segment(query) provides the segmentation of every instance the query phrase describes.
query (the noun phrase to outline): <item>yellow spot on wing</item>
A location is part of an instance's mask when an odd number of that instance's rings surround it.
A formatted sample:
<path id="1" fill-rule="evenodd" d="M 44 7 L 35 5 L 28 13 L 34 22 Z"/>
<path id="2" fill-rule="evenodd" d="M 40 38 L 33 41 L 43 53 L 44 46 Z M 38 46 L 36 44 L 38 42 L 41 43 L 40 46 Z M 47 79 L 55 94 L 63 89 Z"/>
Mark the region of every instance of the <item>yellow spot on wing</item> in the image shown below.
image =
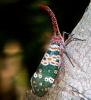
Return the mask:
<path id="1" fill-rule="evenodd" d="M 57 58 L 60 59 L 60 57 L 61 56 L 57 55 Z"/>
<path id="2" fill-rule="evenodd" d="M 42 69 L 39 69 L 39 72 L 42 72 Z"/>
<path id="3" fill-rule="evenodd" d="M 40 62 L 44 65 L 48 65 L 48 62 L 44 60 L 43 60 Z"/>
<path id="4" fill-rule="evenodd" d="M 55 47 L 50 48 L 53 50 L 57 50 L 57 48 Z"/>
<path id="5" fill-rule="evenodd" d="M 50 64 L 55 65 L 55 62 L 53 61 L 51 61 Z"/>
<path id="6" fill-rule="evenodd" d="M 60 65 L 58 64 L 60 63 L 56 62 L 56 66 Z"/>
<path id="7" fill-rule="evenodd" d="M 49 72 L 50 72 L 50 70 L 46 70 Z"/>
<path id="8" fill-rule="evenodd" d="M 48 88 L 45 88 L 45 91 L 48 91 Z"/>
<path id="9" fill-rule="evenodd" d="M 40 82 L 39 85 L 42 86 L 42 82 Z"/>
<path id="10" fill-rule="evenodd" d="M 41 89 L 42 91 L 44 90 L 42 89 Z"/>
<path id="11" fill-rule="evenodd" d="M 33 83 L 36 83 L 36 81 L 33 81 Z"/>
<path id="12" fill-rule="evenodd" d="M 45 62 L 44 60 L 44 64 L 47 64 L 46 60 Z"/>
<path id="13" fill-rule="evenodd" d="M 33 86 L 36 87 L 36 86 L 37 85 Z"/>
<path id="14" fill-rule="evenodd" d="M 55 59 L 58 57 L 54 55 L 53 54 L 52 58 Z"/>
<path id="15" fill-rule="evenodd" d="M 39 89 L 36 90 L 39 91 Z"/>
<path id="16" fill-rule="evenodd" d="M 58 72 L 58 70 L 55 70 L 54 73 L 57 74 Z"/>
<path id="17" fill-rule="evenodd" d="M 48 57 L 47 59 L 48 61 L 52 60 L 51 57 Z"/>

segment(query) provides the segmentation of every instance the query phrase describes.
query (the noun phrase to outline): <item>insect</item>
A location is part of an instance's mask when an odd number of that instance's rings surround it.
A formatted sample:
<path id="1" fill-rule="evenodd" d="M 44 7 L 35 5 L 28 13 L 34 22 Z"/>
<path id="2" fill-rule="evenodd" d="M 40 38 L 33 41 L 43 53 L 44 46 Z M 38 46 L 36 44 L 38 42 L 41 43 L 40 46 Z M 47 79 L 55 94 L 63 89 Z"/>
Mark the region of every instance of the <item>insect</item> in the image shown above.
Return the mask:
<path id="1" fill-rule="evenodd" d="M 47 6 L 43 4 L 40 4 L 40 7 L 47 11 L 51 17 L 54 31 L 54 33 L 51 39 L 49 47 L 43 57 L 36 71 L 33 75 L 30 81 L 31 83 L 32 91 L 38 96 L 42 96 L 46 94 L 49 88 L 53 83 L 54 82 L 57 75 L 59 69 L 61 65 L 64 66 L 64 61 L 63 54 L 64 52 L 67 56 L 69 59 L 69 57 L 66 52 L 65 50 L 65 46 L 70 42 L 72 37 L 69 37 L 64 43 L 64 32 L 63 35 L 61 35 L 59 30 L 56 18 L 54 14 L 51 9 Z M 69 60 L 71 61 L 70 58 Z"/>

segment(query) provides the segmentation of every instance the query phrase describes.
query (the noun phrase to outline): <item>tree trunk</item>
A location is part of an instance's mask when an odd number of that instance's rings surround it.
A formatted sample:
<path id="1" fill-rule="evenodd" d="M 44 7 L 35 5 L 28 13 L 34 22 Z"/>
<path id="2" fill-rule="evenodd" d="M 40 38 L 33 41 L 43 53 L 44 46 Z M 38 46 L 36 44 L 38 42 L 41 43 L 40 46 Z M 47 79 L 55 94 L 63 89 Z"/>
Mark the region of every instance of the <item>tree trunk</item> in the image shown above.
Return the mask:
<path id="1" fill-rule="evenodd" d="M 39 97 L 33 94 L 31 90 L 27 91 L 25 96 L 24 96 L 23 100 L 91 100 L 91 3 L 90 3 L 84 14 L 82 18 L 78 24 L 72 32 L 74 38 L 86 39 L 86 41 L 73 41 L 68 44 L 66 48 L 66 50 L 68 53 L 71 59 L 71 60 L 75 67 L 73 67 L 65 54 L 64 55 L 65 65 L 64 63 L 64 68 L 61 68 L 60 67 L 59 73 L 56 79 L 54 84 L 50 88 L 47 94 L 42 97 Z M 65 70 L 65 74 L 63 70 L 63 69 Z"/>

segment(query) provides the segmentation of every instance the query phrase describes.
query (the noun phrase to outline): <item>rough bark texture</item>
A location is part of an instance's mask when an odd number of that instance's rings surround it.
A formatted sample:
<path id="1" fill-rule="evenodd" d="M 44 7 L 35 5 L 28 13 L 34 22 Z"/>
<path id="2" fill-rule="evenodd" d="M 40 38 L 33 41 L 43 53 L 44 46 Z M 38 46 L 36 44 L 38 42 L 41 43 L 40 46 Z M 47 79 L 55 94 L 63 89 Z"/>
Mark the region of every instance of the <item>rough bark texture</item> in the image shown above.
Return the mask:
<path id="1" fill-rule="evenodd" d="M 63 69 L 65 69 L 65 74 L 61 67 L 60 71 L 59 69 L 59 74 L 56 79 L 55 83 L 50 88 L 48 92 L 45 96 L 41 97 L 38 97 L 31 92 L 31 90 L 26 92 L 26 94 L 22 100 L 91 100 L 91 3 L 90 3 L 84 14 L 82 18 L 78 24 L 73 31 L 72 34 L 74 34 L 74 37 L 82 39 L 86 39 L 86 41 L 73 41 L 67 45 L 66 49 L 71 58 L 72 61 L 75 67 L 72 66 L 68 59 L 64 53 L 65 65 Z"/>

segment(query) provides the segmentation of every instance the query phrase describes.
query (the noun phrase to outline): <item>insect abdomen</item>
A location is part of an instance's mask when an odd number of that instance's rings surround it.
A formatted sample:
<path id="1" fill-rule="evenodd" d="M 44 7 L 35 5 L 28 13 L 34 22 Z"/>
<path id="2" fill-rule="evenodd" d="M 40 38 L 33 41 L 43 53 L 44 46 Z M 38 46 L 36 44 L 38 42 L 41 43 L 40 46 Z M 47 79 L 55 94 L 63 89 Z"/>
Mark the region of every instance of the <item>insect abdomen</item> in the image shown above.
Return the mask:
<path id="1" fill-rule="evenodd" d="M 39 96 L 42 96 L 46 94 L 48 90 L 48 89 L 53 83 L 57 75 L 58 71 L 59 62 L 60 58 L 59 54 L 60 52 L 60 46 L 59 48 L 60 44 L 61 43 L 56 42 L 52 42 L 49 47 L 40 63 L 40 64 L 36 71 L 32 77 L 31 79 L 31 83 L 32 89 L 35 94 Z"/>

